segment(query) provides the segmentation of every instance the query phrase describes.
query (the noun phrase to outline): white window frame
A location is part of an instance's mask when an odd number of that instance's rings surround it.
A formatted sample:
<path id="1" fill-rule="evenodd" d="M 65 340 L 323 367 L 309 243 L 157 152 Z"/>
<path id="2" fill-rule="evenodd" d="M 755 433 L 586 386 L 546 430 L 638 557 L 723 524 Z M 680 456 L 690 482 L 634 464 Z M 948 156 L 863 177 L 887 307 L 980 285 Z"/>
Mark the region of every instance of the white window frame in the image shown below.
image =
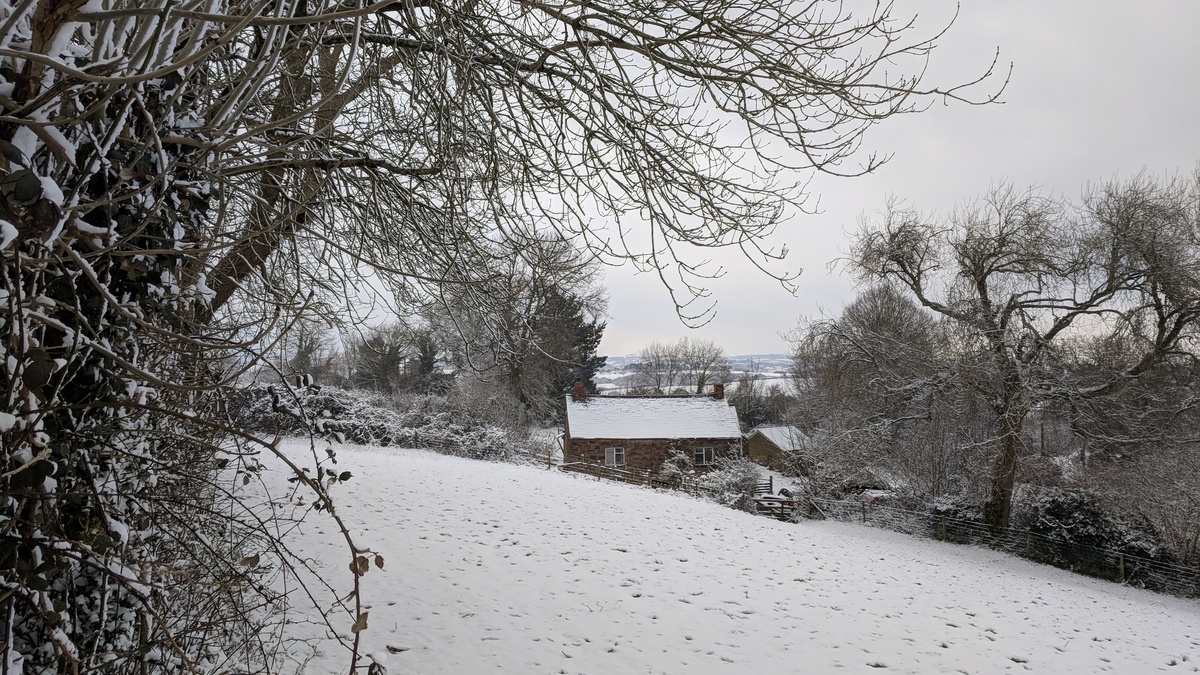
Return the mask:
<path id="1" fill-rule="evenodd" d="M 715 454 L 713 446 L 700 446 L 694 448 L 694 464 L 697 466 L 712 466 L 715 462 Z"/>
<path id="2" fill-rule="evenodd" d="M 605 447 L 605 466 L 614 467 L 625 467 L 625 448 L 623 446 Z"/>

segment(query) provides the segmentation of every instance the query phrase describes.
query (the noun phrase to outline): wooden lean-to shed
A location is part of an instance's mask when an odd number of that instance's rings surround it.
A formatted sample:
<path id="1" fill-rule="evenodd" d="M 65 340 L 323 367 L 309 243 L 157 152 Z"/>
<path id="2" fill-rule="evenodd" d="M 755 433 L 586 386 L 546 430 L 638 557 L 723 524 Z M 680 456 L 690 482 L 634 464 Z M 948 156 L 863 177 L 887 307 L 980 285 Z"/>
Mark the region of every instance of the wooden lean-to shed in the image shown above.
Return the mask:
<path id="1" fill-rule="evenodd" d="M 657 472 L 675 449 L 692 456 L 694 466 L 701 469 L 709 468 L 719 457 L 741 455 L 742 439 L 735 408 L 725 400 L 722 385 L 715 385 L 713 395 L 677 396 L 620 396 L 586 395 L 579 384 L 567 398 L 566 421 L 564 432 L 563 449 L 565 463 L 582 462 Z"/>

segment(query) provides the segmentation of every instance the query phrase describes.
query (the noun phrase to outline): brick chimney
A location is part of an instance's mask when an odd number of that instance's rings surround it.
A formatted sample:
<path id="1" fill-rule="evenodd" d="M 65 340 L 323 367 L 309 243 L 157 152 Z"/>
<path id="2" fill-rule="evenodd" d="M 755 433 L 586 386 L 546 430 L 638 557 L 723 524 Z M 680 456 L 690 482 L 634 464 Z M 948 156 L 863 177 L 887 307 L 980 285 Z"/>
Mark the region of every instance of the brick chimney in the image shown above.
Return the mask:
<path id="1" fill-rule="evenodd" d="M 574 383 L 572 395 L 573 400 L 577 401 L 581 401 L 586 398 L 586 394 L 583 381 L 577 378 Z"/>
<path id="2" fill-rule="evenodd" d="M 713 385 L 713 398 L 720 400 L 724 399 L 724 385 L 721 383 L 717 383 Z"/>

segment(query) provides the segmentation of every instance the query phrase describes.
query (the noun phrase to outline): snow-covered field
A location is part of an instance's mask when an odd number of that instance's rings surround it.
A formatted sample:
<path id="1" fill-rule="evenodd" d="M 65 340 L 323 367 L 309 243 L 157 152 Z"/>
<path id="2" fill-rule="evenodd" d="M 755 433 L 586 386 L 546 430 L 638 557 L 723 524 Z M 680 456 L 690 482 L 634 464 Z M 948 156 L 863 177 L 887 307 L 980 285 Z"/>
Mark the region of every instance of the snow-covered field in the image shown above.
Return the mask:
<path id="1" fill-rule="evenodd" d="M 531 467 L 473 461 L 413 450 L 341 448 L 337 467 L 355 476 L 335 489 L 342 515 L 359 531 L 358 540 L 386 557 L 386 566 L 363 577 L 370 606 L 364 651 L 385 655 L 389 673 L 841 673 L 1108 673 L 1200 672 L 1200 604 L 1132 589 L 983 550 L 933 542 L 858 526 L 825 522 L 783 523 L 738 512 L 692 498 Z M 345 580 L 347 558 L 331 527 L 317 518 L 295 542 Z M 345 672 L 346 658 L 327 647 L 304 667 L 305 673 Z"/>

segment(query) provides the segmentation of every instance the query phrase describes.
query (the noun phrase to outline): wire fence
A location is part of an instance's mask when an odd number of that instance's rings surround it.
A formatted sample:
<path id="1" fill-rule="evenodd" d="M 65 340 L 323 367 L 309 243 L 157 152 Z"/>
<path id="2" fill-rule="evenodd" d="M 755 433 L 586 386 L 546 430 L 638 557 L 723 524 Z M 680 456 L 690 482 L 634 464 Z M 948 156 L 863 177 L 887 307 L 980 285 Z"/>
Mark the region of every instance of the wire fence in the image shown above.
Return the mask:
<path id="1" fill-rule="evenodd" d="M 785 520 L 813 518 L 862 523 L 866 525 L 957 544 L 982 546 L 1082 574 L 1128 585 L 1187 598 L 1200 598 L 1200 569 L 1176 564 L 1115 550 L 1103 549 L 1045 536 L 1027 529 L 1014 528 L 994 529 L 982 523 L 930 512 L 914 511 L 858 499 L 836 500 L 800 497 L 786 498 L 774 495 L 773 482 L 755 485 L 755 505 L 759 513 Z M 561 470 L 639 485 L 680 490 L 699 496 L 706 491 L 695 476 L 678 477 L 670 481 L 661 480 L 656 472 L 623 467 L 611 467 L 585 462 L 573 462 L 561 465 Z"/>
<path id="2" fill-rule="evenodd" d="M 1113 550 L 1102 549 L 1044 536 L 1028 529 L 1010 528 L 995 530 L 984 524 L 934 513 L 914 511 L 856 500 L 805 499 L 792 517 L 822 518 L 847 522 L 859 522 L 872 526 L 953 543 L 983 546 L 1090 576 L 1178 596 L 1192 598 L 1200 597 L 1200 569 L 1173 564 L 1154 559 Z"/>

